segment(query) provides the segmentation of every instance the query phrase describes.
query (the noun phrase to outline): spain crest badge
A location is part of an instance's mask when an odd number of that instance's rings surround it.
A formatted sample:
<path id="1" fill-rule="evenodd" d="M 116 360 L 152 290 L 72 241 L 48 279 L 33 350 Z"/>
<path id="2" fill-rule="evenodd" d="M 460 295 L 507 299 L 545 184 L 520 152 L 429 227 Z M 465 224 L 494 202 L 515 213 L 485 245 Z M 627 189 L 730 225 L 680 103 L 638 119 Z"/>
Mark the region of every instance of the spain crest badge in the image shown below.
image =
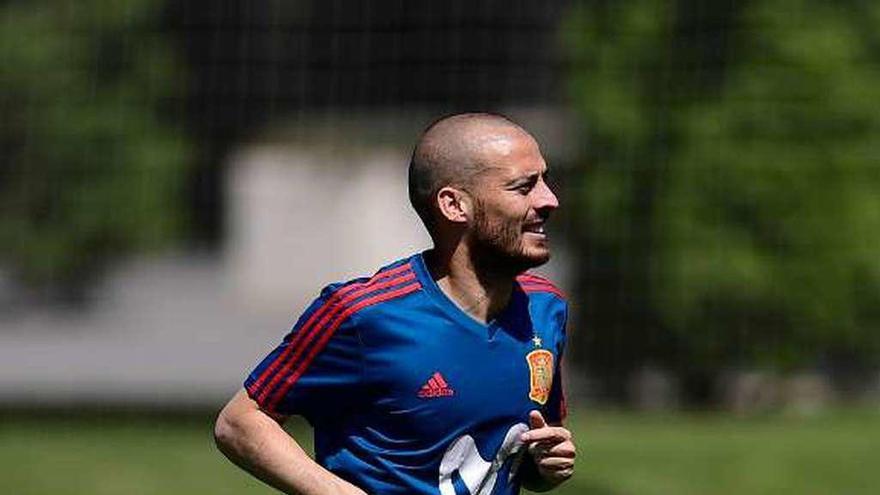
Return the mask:
<path id="1" fill-rule="evenodd" d="M 529 398 L 543 406 L 548 400 L 553 378 L 553 355 L 550 351 L 543 349 L 536 349 L 525 356 L 528 363 L 530 372 L 530 387 Z"/>

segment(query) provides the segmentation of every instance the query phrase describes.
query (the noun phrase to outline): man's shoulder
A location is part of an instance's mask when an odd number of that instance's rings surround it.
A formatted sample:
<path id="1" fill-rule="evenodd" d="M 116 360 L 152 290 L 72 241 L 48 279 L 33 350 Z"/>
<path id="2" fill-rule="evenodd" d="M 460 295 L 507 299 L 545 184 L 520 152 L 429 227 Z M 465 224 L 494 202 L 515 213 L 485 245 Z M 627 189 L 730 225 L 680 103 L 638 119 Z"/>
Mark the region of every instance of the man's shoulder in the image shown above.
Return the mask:
<path id="1" fill-rule="evenodd" d="M 397 280 L 414 278 L 413 261 L 413 256 L 401 258 L 382 266 L 372 273 L 363 275 L 348 279 L 330 283 L 321 290 L 321 297 L 331 296 L 340 292 L 347 292 L 369 286 L 375 286 L 380 283 L 386 283 Z"/>
<path id="2" fill-rule="evenodd" d="M 564 333 L 569 311 L 568 303 L 565 292 L 561 290 L 558 286 L 546 277 L 530 272 L 518 276 L 516 280 L 520 288 L 526 295 L 528 299 L 529 311 L 533 319 L 536 323 L 559 331 Z"/>
<path id="3" fill-rule="evenodd" d="M 382 306 L 402 298 L 421 289 L 421 284 L 415 271 L 414 262 L 414 256 L 409 256 L 383 266 L 371 275 L 359 277 L 325 286 L 316 302 L 321 305 L 334 307 L 336 313 L 342 315 L 346 318 L 367 308 Z"/>
<path id="4" fill-rule="evenodd" d="M 559 288 L 558 286 L 545 276 L 532 272 L 524 272 L 516 277 L 516 280 L 522 290 L 529 295 L 536 294 L 543 294 L 548 295 L 558 300 L 563 303 L 567 303 L 567 297 L 564 291 Z"/>

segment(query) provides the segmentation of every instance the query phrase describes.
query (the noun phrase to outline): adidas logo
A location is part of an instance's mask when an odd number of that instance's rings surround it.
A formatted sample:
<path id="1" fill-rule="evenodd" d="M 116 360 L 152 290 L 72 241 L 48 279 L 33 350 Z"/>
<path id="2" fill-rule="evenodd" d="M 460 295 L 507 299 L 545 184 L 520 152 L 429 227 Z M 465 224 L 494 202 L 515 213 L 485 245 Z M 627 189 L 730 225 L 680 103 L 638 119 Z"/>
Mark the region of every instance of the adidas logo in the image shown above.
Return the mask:
<path id="1" fill-rule="evenodd" d="M 448 384 L 439 372 L 435 372 L 421 388 L 417 395 L 421 398 L 432 398 L 454 396 L 454 391 Z"/>

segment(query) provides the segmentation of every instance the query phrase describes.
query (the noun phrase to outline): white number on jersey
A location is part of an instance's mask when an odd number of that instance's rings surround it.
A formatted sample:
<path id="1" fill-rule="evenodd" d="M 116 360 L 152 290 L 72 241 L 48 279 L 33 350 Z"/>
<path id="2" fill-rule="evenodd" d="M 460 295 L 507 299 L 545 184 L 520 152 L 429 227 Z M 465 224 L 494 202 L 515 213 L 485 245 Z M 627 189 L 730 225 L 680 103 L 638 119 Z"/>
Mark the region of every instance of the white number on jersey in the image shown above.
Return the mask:
<path id="1" fill-rule="evenodd" d="M 441 462 L 439 473 L 439 487 L 441 495 L 456 495 L 453 483 L 453 473 L 457 472 L 471 495 L 490 495 L 496 484 L 498 472 L 509 458 L 520 451 L 523 445 L 519 437 L 530 428 L 524 423 L 517 423 L 509 429 L 493 460 L 489 461 L 482 458 L 476 446 L 474 439 L 469 435 L 464 435 L 455 440 L 446 451 Z M 512 479 L 518 469 L 522 457 L 518 456 L 511 467 L 508 482 Z"/>

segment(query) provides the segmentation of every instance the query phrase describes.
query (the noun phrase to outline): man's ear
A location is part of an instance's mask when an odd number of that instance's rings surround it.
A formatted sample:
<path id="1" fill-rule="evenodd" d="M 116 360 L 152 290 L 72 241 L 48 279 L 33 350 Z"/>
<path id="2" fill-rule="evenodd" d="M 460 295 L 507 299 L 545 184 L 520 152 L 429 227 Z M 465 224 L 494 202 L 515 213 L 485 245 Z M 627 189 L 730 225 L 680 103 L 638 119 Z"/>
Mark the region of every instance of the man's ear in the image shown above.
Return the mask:
<path id="1" fill-rule="evenodd" d="M 463 224 L 468 222 L 472 217 L 472 200 L 466 191 L 449 186 L 445 186 L 438 191 L 435 197 L 437 206 L 440 214 L 450 222 Z"/>

